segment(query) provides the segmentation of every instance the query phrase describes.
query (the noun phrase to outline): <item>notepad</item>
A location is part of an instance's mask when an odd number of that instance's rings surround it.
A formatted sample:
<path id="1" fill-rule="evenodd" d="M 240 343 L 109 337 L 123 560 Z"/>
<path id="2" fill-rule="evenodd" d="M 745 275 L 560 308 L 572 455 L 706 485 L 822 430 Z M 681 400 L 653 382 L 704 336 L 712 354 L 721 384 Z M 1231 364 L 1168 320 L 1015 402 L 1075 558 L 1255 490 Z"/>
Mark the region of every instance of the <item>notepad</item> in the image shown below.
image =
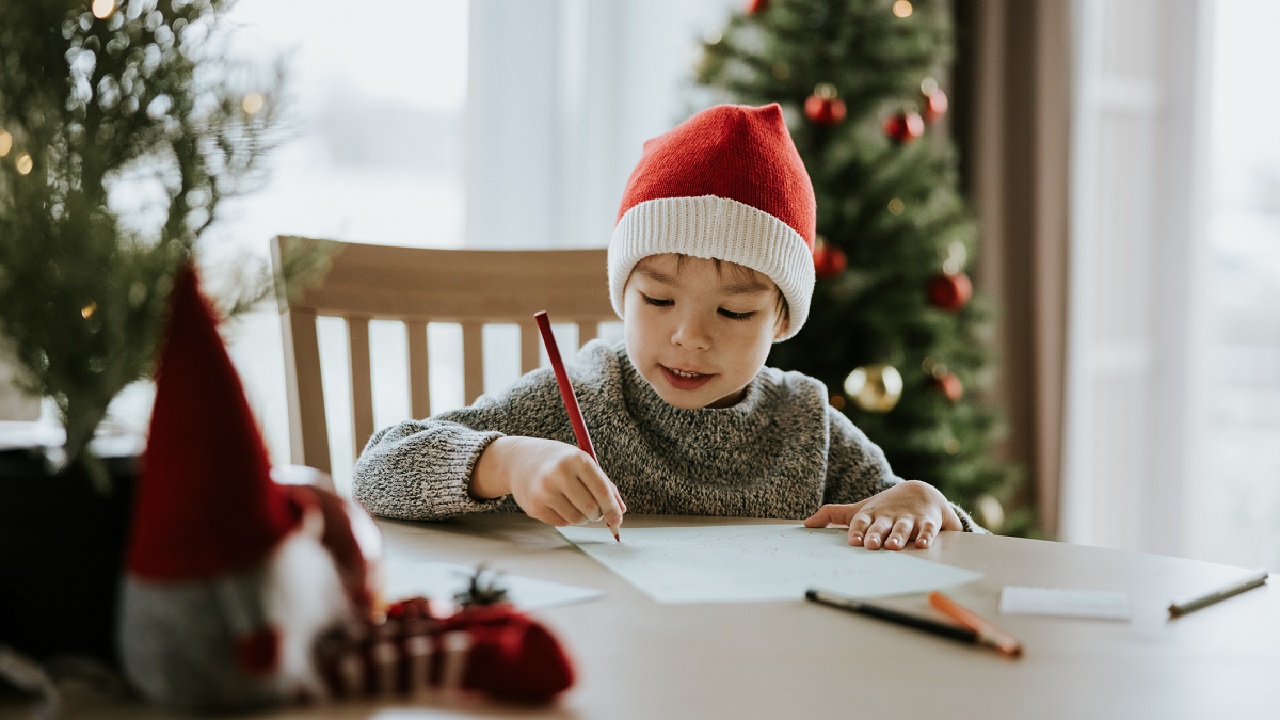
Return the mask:
<path id="1" fill-rule="evenodd" d="M 999 608 L 1001 613 L 1045 615 L 1064 617 L 1114 620 L 1127 620 L 1131 618 L 1130 599 L 1126 592 L 1008 586 L 1002 589 Z"/>

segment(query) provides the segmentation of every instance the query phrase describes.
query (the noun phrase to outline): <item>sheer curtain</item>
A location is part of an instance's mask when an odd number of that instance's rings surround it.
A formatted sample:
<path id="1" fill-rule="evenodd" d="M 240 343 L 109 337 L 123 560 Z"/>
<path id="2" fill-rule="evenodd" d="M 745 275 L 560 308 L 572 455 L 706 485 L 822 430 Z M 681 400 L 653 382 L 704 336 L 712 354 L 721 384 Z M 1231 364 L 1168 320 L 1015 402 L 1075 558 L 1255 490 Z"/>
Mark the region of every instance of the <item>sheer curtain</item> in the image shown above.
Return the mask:
<path id="1" fill-rule="evenodd" d="M 377 0 L 359 12 L 333 0 L 319 0 L 303 5 L 287 0 L 256 0 L 236 5 L 246 52 L 291 52 L 293 141 L 272 159 L 270 183 L 260 191 L 239 201 L 219 231 L 219 245 L 262 254 L 274 234 L 297 234 L 390 244 L 488 247 L 602 246 L 607 242 L 623 184 L 644 139 L 663 131 L 683 114 L 698 39 L 722 23 L 732 2 L 538 0 L 532 3 L 497 0 Z M 280 331 L 274 309 L 267 308 L 228 327 L 233 355 L 276 462 L 289 459 Z M 353 461 L 344 325 L 322 320 L 319 334 L 336 485 L 345 489 Z M 409 417 L 403 332 L 397 324 L 371 322 L 375 424 L 383 426 Z M 438 412 L 462 405 L 461 388 L 450 381 L 461 362 L 460 328 L 433 324 L 428 330 L 432 353 L 432 411 Z M 518 369 L 517 335 L 500 328 L 486 330 L 486 389 L 492 392 L 517 379 Z"/>

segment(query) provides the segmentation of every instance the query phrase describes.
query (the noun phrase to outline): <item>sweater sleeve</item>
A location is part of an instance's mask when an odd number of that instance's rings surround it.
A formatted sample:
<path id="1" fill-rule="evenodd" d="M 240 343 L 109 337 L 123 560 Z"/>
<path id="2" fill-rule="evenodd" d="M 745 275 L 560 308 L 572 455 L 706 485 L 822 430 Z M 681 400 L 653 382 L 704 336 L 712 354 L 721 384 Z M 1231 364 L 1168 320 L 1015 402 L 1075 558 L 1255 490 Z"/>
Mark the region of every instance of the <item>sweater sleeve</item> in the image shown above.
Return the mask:
<path id="1" fill-rule="evenodd" d="M 894 475 L 882 450 L 876 445 L 841 412 L 827 404 L 828 449 L 827 478 L 823 501 L 827 504 L 851 504 L 872 496 L 897 484 L 900 480 Z"/>
<path id="2" fill-rule="evenodd" d="M 876 445 L 842 413 L 828 405 L 827 410 L 829 430 L 828 473 L 824 504 L 851 504 L 872 496 L 901 482 L 893 473 L 882 450 Z M 989 532 L 978 525 L 966 511 L 954 502 L 948 501 L 957 514 L 964 531 L 985 533 Z"/>
<path id="3" fill-rule="evenodd" d="M 532 429 L 554 421 L 547 406 L 549 370 L 537 370 L 526 375 L 505 393 L 497 397 L 483 396 L 470 406 L 422 420 L 408 420 L 379 431 L 372 436 L 355 465 L 353 475 L 353 497 L 374 515 L 409 520 L 439 520 L 470 513 L 518 508 L 510 496 L 488 500 L 476 500 L 466 490 L 472 473 L 484 449 L 496 439 L 505 435 L 542 435 Z"/>

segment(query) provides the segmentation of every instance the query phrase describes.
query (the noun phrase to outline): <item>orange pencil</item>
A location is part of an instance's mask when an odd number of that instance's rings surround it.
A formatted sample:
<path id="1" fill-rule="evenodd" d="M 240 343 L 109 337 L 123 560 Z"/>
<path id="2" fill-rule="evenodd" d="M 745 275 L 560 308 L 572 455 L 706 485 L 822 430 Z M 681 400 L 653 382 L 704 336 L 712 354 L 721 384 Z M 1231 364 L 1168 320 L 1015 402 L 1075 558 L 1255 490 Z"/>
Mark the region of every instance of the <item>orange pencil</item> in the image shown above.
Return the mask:
<path id="1" fill-rule="evenodd" d="M 1021 655 L 1022 649 L 1021 643 L 1006 632 L 967 608 L 959 604 L 941 592 L 935 591 L 929 594 L 930 604 L 934 607 L 966 627 L 978 633 L 980 643 L 993 647 L 1006 656 L 1017 657 Z"/>
<path id="2" fill-rule="evenodd" d="M 565 371 L 562 359 L 545 310 L 534 314 L 564 402 L 579 447 L 596 461 L 596 455 L 573 389 Z M 615 526 L 608 526 L 616 541 L 620 541 L 619 529 Z"/>

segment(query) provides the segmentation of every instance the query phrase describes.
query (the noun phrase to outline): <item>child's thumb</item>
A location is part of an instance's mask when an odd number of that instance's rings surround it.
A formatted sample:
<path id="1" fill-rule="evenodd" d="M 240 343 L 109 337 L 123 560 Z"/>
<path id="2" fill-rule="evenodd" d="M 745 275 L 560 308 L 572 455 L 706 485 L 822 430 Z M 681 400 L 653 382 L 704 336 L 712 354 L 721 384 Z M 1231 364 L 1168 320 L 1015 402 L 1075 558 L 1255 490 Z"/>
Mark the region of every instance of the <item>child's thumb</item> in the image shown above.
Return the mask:
<path id="1" fill-rule="evenodd" d="M 862 503 L 852 505 L 823 505 L 813 514 L 803 521 L 804 527 L 817 528 L 833 524 L 840 525 L 848 525 Z"/>

